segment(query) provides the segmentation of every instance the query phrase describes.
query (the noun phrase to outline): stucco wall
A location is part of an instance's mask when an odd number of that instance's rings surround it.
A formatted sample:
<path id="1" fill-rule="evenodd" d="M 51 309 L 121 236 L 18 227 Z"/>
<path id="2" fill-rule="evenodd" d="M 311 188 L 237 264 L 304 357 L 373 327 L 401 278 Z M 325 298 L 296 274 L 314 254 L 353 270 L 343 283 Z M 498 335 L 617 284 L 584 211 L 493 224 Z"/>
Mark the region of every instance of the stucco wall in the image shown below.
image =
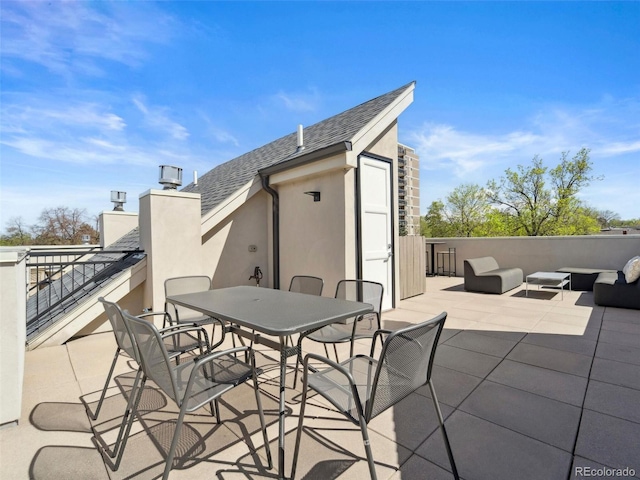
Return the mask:
<path id="1" fill-rule="evenodd" d="M 267 287 L 271 286 L 271 273 L 269 268 L 268 259 L 271 253 L 268 235 L 268 218 L 271 214 L 270 196 L 265 192 L 261 191 L 252 197 L 244 204 L 204 236 L 202 248 L 202 258 L 204 273 L 212 277 L 213 287 L 218 288 L 240 285 L 255 285 L 255 281 L 248 278 L 253 274 L 255 266 L 259 266 L 263 274 L 261 285 Z M 256 246 L 256 252 L 250 251 L 250 246 Z"/>
<path id="2" fill-rule="evenodd" d="M 164 305 L 164 280 L 171 277 L 202 274 L 206 272 L 202 262 L 202 252 L 200 195 L 169 190 L 150 190 L 140 195 L 139 223 L 140 229 L 140 245 L 147 255 L 147 276 L 145 284 L 144 304 L 146 308 L 161 310 Z"/>
<path id="3" fill-rule="evenodd" d="M 285 183 L 278 186 L 280 202 L 280 276 L 281 288 L 288 288 L 292 275 L 311 275 L 323 278 L 325 282 L 323 295 L 333 297 L 338 280 L 355 275 L 355 259 L 353 191 L 353 172 L 340 169 L 323 174 Z M 304 193 L 308 191 L 318 191 L 322 194 L 320 202 L 314 202 L 313 197 Z"/>
<path id="4" fill-rule="evenodd" d="M 26 269 L 25 265 L 26 249 L 2 248 L 0 252 L 0 376 L 2 383 L 0 390 L 0 425 L 11 424 L 17 424 L 21 414 L 21 405 L 23 388 L 26 330 L 26 299 L 25 295 L 26 277 Z"/>
<path id="5" fill-rule="evenodd" d="M 463 276 L 463 259 L 487 256 L 493 256 L 501 267 L 521 267 L 525 275 L 540 271 L 551 271 L 563 267 L 577 267 L 621 270 L 627 261 L 632 257 L 640 254 L 640 236 L 628 235 L 595 235 L 593 236 L 532 237 L 474 238 L 439 238 L 426 240 L 445 241 L 445 245 L 436 245 L 435 251 L 445 250 L 449 247 L 456 247 L 457 261 L 457 276 Z"/>
<path id="6" fill-rule="evenodd" d="M 99 217 L 100 239 L 100 245 L 103 247 L 107 247 L 138 226 L 138 213 L 119 211 L 103 211 Z"/>

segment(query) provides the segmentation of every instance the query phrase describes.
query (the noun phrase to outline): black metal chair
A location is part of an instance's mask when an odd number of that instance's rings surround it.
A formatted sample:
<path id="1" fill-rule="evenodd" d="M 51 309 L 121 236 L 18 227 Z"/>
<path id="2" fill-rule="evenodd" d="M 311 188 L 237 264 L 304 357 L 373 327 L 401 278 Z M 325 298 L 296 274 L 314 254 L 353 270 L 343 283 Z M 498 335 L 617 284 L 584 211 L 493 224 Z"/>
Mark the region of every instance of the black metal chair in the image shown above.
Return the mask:
<path id="1" fill-rule="evenodd" d="M 85 405 L 87 413 L 92 420 L 97 420 L 118 360 L 120 356 L 127 357 L 138 364 L 138 369 L 128 398 L 127 403 L 116 441 L 112 449 L 101 441 L 101 437 L 97 437 L 102 446 L 102 450 L 112 458 L 116 458 L 114 469 L 118 469 L 124 449 L 123 439 L 125 435 L 126 426 L 133 413 L 133 400 L 136 395 L 142 371 L 140 367 L 132 336 L 126 326 L 123 312 L 117 303 L 108 301 L 100 296 L 99 300 L 103 305 L 114 334 L 117 346 L 115 354 L 95 411 L 91 414 L 89 404 Z M 160 330 L 159 334 L 170 358 L 176 358 L 183 354 L 198 350 L 201 355 L 207 353 L 211 348 L 207 334 L 204 329 L 187 326 L 181 327 L 170 327 Z M 162 315 L 162 313 L 141 314 L 139 318 L 155 315 Z"/>
<path id="2" fill-rule="evenodd" d="M 164 340 L 160 333 L 152 323 L 132 316 L 124 312 L 125 323 L 132 335 L 136 351 L 143 374 L 141 384 L 134 402 L 134 409 L 136 408 L 146 381 L 150 378 L 180 409 L 172 441 L 167 456 L 163 479 L 168 478 L 176 451 L 185 414 L 196 410 L 204 405 L 217 399 L 223 394 L 252 379 L 268 463 L 268 469 L 272 468 L 272 462 L 263 410 L 258 389 L 258 385 L 254 354 L 250 347 L 246 346 L 206 354 L 192 362 L 187 362 L 175 365 L 166 349 Z M 236 357 L 242 351 L 250 359 L 250 363 L 245 363 Z M 132 422 L 132 416 L 129 420 L 129 429 Z"/>
<path id="3" fill-rule="evenodd" d="M 370 356 L 358 355 L 338 364 L 327 358 L 314 354 L 309 354 L 305 356 L 302 396 L 291 477 L 294 478 L 299 451 L 307 396 L 310 388 L 325 398 L 352 422 L 360 427 L 364 443 L 371 479 L 376 479 L 375 466 L 371 450 L 367 427 L 368 423 L 379 414 L 391 407 L 423 385 L 428 383 L 454 477 L 459 478 L 438 402 L 431 378 L 432 366 L 438 342 L 447 314 L 444 312 L 433 319 L 392 332 L 385 330 L 380 330 L 375 333 Z M 372 358 L 378 336 L 381 340 L 386 335 L 379 358 Z M 314 372 L 309 365 L 310 359 L 325 364 L 326 368 Z"/>
<path id="4" fill-rule="evenodd" d="M 336 344 L 350 342 L 350 356 L 353 356 L 355 340 L 363 338 L 372 338 L 375 332 L 381 328 L 381 319 L 380 314 L 384 289 L 383 285 L 377 282 L 358 279 L 352 280 L 342 280 L 337 284 L 335 298 L 357 301 L 372 304 L 373 312 L 345 321 L 328 325 L 308 335 L 301 335 L 298 342 L 298 354 L 296 364 L 296 371 L 294 375 L 294 389 L 297 382 L 298 367 L 302 361 L 302 340 L 306 338 L 324 345 L 326 355 L 329 356 L 327 344 L 333 344 L 336 361 L 339 361 Z"/>

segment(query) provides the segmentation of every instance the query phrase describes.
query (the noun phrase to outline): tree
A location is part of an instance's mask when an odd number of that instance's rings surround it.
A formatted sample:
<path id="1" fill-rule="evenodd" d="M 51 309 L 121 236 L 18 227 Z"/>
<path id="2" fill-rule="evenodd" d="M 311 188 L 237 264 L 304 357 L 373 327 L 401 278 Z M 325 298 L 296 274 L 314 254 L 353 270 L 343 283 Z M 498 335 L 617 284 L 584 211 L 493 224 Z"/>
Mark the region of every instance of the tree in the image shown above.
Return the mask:
<path id="1" fill-rule="evenodd" d="M 91 238 L 90 242 L 95 244 L 98 240 L 99 234 L 92 226 L 87 223 L 88 219 L 85 210 L 76 208 L 72 209 L 68 207 L 60 206 L 55 208 L 44 209 L 39 218 L 39 224 L 34 227 L 34 231 L 36 234 L 35 243 L 42 245 L 72 245 L 81 244 L 83 235 L 88 234 Z"/>
<path id="2" fill-rule="evenodd" d="M 455 188 L 454 191 L 447 196 L 447 203 L 444 210 L 446 216 L 454 232 L 454 236 L 469 237 L 476 236 L 481 226 L 485 221 L 488 213 L 489 207 L 485 191 L 480 186 L 473 184 L 464 184 Z"/>
<path id="3" fill-rule="evenodd" d="M 438 237 L 446 237 L 451 236 L 453 230 L 447 219 L 444 210 L 445 208 L 444 203 L 438 200 L 431 203 L 431 204 L 425 217 L 426 230 L 428 230 L 430 234 L 425 236 Z"/>
<path id="4" fill-rule="evenodd" d="M 0 245 L 5 246 L 19 246 L 30 245 L 34 242 L 30 231 L 30 227 L 25 224 L 23 218 L 19 216 L 20 217 L 13 217 L 8 220 L 6 230 L 7 234 L 0 237 Z"/>
<path id="5" fill-rule="evenodd" d="M 596 212 L 598 222 L 601 228 L 607 228 L 611 227 L 613 221 L 620 220 L 620 216 L 618 213 L 608 210 L 601 210 Z"/>
<path id="6" fill-rule="evenodd" d="M 489 200 L 503 212 L 517 228 L 519 234 L 531 236 L 567 234 L 567 230 L 575 232 L 587 233 L 593 229 L 583 217 L 582 206 L 576 196 L 579 191 L 596 178 L 589 174 L 592 169 L 588 149 L 583 148 L 569 161 L 567 152 L 562 152 L 560 164 L 549 171 L 538 156 L 534 156 L 531 167 L 518 166 L 516 172 L 508 168 L 499 182 L 492 180 L 487 184 L 487 193 Z M 582 225 L 578 228 L 566 228 L 572 221 Z M 547 178 L 551 186 L 547 188 Z"/>

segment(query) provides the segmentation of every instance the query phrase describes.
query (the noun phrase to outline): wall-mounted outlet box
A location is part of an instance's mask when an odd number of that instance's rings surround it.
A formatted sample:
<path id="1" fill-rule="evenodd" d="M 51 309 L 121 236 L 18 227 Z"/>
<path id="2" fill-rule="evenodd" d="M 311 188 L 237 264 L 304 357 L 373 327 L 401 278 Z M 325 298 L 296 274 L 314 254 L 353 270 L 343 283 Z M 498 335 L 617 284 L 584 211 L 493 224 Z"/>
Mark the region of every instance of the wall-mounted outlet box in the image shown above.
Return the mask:
<path id="1" fill-rule="evenodd" d="M 251 252 L 257 252 L 257 246 L 255 245 L 249 245 L 248 249 L 250 253 Z"/>

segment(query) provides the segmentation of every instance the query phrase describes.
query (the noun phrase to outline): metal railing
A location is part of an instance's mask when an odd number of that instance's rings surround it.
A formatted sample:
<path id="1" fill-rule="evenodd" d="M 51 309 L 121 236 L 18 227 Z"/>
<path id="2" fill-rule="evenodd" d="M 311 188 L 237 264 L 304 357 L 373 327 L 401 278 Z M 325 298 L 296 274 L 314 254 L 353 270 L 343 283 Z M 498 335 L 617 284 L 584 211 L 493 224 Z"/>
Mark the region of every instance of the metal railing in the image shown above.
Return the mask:
<path id="1" fill-rule="evenodd" d="M 88 295 L 97 286 L 125 268 L 137 262 L 136 256 L 145 253 L 140 250 L 105 250 L 100 247 L 48 250 L 31 250 L 26 263 L 28 284 L 27 293 L 27 338 L 53 323 L 66 312 L 77 305 L 80 299 Z"/>

